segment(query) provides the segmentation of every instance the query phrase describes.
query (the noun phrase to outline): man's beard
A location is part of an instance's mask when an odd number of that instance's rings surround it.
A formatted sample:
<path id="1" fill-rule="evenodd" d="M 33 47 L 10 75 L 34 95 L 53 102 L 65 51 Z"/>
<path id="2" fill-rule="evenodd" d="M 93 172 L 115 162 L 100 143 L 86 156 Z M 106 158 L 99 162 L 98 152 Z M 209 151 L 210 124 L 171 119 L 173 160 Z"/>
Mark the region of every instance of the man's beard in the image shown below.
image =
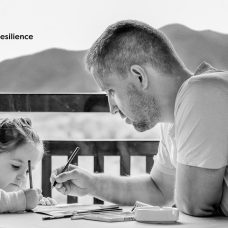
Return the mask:
<path id="1" fill-rule="evenodd" d="M 149 121 L 133 122 L 134 129 L 135 128 L 137 131 L 142 132 L 152 129 L 159 121 L 157 117 L 153 117 L 152 119 L 154 119 Z"/>
<path id="2" fill-rule="evenodd" d="M 131 112 L 136 114 L 137 117 L 137 112 L 140 115 L 144 114 L 144 118 L 143 116 L 141 120 L 132 121 L 134 122 L 132 124 L 136 130 L 140 132 L 143 132 L 152 128 L 159 122 L 160 118 L 160 113 L 158 105 L 158 103 L 154 97 L 148 97 L 144 95 L 139 93 L 136 88 L 132 88 L 129 92 L 131 107 Z"/>
<path id="3" fill-rule="evenodd" d="M 140 132 L 143 132 L 150 129 L 150 128 L 147 122 L 137 122 L 139 123 L 133 122 L 133 125 L 136 130 Z"/>

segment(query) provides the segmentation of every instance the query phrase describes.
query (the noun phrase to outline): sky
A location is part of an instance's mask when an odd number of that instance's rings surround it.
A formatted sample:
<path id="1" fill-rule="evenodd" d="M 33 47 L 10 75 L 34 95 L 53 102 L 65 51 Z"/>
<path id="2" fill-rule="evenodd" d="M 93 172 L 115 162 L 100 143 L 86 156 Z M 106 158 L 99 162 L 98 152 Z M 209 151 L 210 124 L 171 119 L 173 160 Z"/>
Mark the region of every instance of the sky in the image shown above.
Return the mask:
<path id="1" fill-rule="evenodd" d="M 34 36 L 33 40 L 0 40 L 0 61 L 7 59 L 30 54 L 54 47 L 72 50 L 81 50 L 88 49 L 108 25 L 120 20 L 129 19 L 139 20 L 148 23 L 155 28 L 159 28 L 165 25 L 173 23 L 179 23 L 187 26 L 192 29 L 199 30 L 209 29 L 219 32 L 228 34 L 228 13 L 227 15 L 228 4 L 228 0 L 0 0 L 0 33 L 5 35 L 10 33 L 21 34 L 31 34 Z"/>

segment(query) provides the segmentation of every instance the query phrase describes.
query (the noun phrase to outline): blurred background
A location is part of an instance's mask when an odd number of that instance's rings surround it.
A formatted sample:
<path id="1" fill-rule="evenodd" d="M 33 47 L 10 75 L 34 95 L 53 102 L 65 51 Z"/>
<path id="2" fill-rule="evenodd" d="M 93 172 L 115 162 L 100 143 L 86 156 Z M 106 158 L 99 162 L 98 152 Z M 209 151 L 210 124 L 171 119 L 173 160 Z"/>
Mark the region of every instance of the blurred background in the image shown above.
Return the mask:
<path id="1" fill-rule="evenodd" d="M 140 0 L 63 0 L 0 0 L 0 35 L 6 35 L 10 33 L 21 34 L 33 34 L 33 40 L 0 40 L 0 93 L 55 93 L 100 92 L 98 87 L 90 74 L 85 70 L 84 63 L 86 52 L 107 26 L 119 20 L 132 19 L 143 21 L 164 32 L 171 41 L 176 50 L 189 69 L 194 72 L 197 66 L 204 60 L 215 67 L 224 70 L 228 69 L 228 34 L 227 17 L 228 1 L 224 0 Z M 0 113 L 2 118 L 10 116 L 26 116 L 32 119 L 34 128 L 38 131 L 42 139 L 66 140 L 89 139 L 159 139 L 159 126 L 144 133 L 137 133 L 132 126 L 126 125 L 117 115 L 113 116 L 108 113 L 19 113 L 15 114 L 9 113 Z M 140 158 L 132 159 L 133 174 L 145 173 L 145 162 L 138 162 Z M 119 176 L 118 159 L 113 157 L 108 163 L 107 167 L 111 168 L 106 171 Z M 79 160 L 79 165 L 93 171 L 93 163 L 90 157 Z M 53 169 L 65 163 L 66 159 L 56 158 L 53 162 Z M 37 187 L 40 187 L 40 166 L 34 173 Z M 59 202 L 63 202 L 65 198 L 53 192 Z"/>

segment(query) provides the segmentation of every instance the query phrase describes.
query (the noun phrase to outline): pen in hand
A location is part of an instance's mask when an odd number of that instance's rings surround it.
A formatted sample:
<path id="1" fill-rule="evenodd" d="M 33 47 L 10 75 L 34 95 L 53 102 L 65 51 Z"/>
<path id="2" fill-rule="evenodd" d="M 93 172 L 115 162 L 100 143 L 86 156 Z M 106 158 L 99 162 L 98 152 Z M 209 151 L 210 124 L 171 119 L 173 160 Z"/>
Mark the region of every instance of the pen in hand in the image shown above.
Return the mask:
<path id="1" fill-rule="evenodd" d="M 76 147 L 76 148 L 70 157 L 67 163 L 61 172 L 62 173 L 66 171 L 69 165 L 72 161 L 78 152 L 80 148 L 78 147 Z M 58 182 L 54 181 L 53 187 L 55 187 L 57 183 Z"/>
<path id="2" fill-rule="evenodd" d="M 29 177 L 30 189 L 34 188 L 33 187 L 32 173 L 31 166 L 31 162 L 32 161 L 28 160 L 28 169 Z"/>

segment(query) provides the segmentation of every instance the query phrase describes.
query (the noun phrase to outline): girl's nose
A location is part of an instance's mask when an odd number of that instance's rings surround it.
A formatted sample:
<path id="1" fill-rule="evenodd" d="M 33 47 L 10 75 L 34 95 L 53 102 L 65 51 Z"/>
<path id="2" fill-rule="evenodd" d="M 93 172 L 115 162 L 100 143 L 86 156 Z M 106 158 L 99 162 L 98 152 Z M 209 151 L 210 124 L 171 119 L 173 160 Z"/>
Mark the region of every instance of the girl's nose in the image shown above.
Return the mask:
<path id="1" fill-rule="evenodd" d="M 21 180 L 22 181 L 26 179 L 26 172 L 24 172 L 17 175 L 17 180 Z"/>

